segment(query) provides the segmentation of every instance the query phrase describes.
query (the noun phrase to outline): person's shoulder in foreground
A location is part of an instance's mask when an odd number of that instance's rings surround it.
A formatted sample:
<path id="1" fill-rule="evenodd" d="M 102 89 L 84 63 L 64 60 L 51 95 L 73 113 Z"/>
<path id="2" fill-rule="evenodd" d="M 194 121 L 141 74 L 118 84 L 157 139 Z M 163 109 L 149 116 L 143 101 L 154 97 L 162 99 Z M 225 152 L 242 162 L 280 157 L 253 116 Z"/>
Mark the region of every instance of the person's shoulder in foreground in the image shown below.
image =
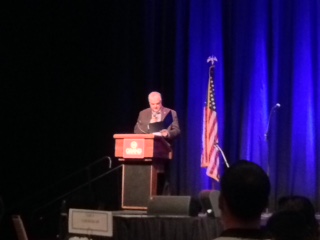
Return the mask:
<path id="1" fill-rule="evenodd" d="M 219 237 L 218 237 L 213 240 L 236 240 L 241 239 L 260 240 L 271 240 L 272 238 L 272 236 L 266 231 L 262 229 L 243 229 L 237 228 L 239 229 L 229 229 L 225 230 L 221 233 Z"/>
<path id="2" fill-rule="evenodd" d="M 224 230 L 217 240 L 238 239 L 271 239 L 270 235 L 265 230 L 261 228 L 261 215 L 267 207 L 270 190 L 270 182 L 268 177 L 264 170 L 258 165 L 252 162 L 245 160 L 239 160 L 228 168 L 221 179 L 221 190 L 219 200 L 219 207 L 221 211 L 221 218 Z"/>

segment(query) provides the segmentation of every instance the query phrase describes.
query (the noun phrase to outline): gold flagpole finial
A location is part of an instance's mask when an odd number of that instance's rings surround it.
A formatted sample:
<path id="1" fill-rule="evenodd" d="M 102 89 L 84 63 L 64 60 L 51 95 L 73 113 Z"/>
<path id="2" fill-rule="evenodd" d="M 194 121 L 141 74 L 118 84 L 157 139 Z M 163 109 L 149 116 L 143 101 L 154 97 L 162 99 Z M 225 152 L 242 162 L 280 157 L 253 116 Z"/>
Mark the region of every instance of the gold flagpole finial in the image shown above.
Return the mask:
<path id="1" fill-rule="evenodd" d="M 211 62 L 211 65 L 214 66 L 215 62 L 218 61 L 216 57 L 214 56 L 209 56 L 207 60 L 207 63 Z"/>

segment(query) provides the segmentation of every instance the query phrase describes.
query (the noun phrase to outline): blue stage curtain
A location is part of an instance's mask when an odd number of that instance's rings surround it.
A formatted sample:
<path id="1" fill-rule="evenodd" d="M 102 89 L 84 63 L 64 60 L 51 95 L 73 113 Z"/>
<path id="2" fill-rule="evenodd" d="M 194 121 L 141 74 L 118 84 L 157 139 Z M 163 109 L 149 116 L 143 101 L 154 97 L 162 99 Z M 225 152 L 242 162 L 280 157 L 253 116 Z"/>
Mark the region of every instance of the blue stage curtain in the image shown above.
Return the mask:
<path id="1" fill-rule="evenodd" d="M 10 2 L 1 8 L 4 26 L 1 37 L 3 62 L 3 103 L 4 129 L 3 164 L 0 185 L 2 198 L 8 209 L 24 208 L 32 212 L 31 206 L 27 204 L 37 197 L 38 190 L 53 185 L 74 171 L 103 156 L 114 156 L 114 133 L 132 133 L 139 111 L 148 106 L 147 96 L 150 91 L 162 92 L 164 106 L 177 110 L 182 132 L 174 147 L 174 158 L 171 163 L 171 177 L 174 194 L 183 195 L 187 194 L 196 195 L 203 189 L 219 188 L 219 184 L 206 176 L 205 169 L 200 167 L 203 111 L 207 90 L 209 65 L 207 58 L 213 55 L 219 60 L 215 65 L 215 82 L 219 143 L 230 165 L 240 159 L 247 159 L 261 165 L 268 173 L 272 182 L 271 205 L 282 195 L 300 194 L 310 198 L 319 212 L 320 205 L 320 0 L 162 0 L 126 1 L 113 0 L 109 1 L 62 2 L 56 1 L 32 1 L 18 6 Z M 265 138 L 270 111 L 278 102 L 281 106 L 272 115 L 269 125 L 268 139 Z M 119 186 L 115 176 L 115 181 L 106 181 L 108 186 L 114 184 L 112 190 Z M 69 183 L 57 192 L 68 192 Z M 220 157 L 222 175 L 226 166 Z M 102 187 L 100 197 L 109 192 Z M 78 178 L 69 186 L 80 185 Z"/>
<path id="2" fill-rule="evenodd" d="M 185 175 L 180 184 L 183 191 L 194 192 L 198 189 L 211 188 L 211 182 L 200 167 L 202 120 L 202 108 L 205 100 L 209 65 L 206 61 L 211 54 L 217 57 L 215 80 L 220 146 L 223 150 L 230 164 L 240 159 L 246 159 L 258 163 L 268 172 L 272 183 L 271 206 L 281 196 L 289 194 L 299 194 L 309 197 L 318 209 L 320 204 L 320 133 L 320 59 L 320 2 L 316 0 L 303 1 L 299 0 L 223 1 L 206 1 L 190 0 L 188 21 L 177 26 L 177 34 L 187 27 L 189 35 L 184 38 L 178 38 L 176 50 L 177 58 L 188 58 L 187 81 L 176 75 L 176 93 L 187 84 L 188 94 L 185 100 L 176 99 L 177 111 L 184 112 L 185 128 L 185 137 L 182 144 L 184 150 L 179 151 L 179 160 L 183 162 Z M 268 138 L 265 138 L 271 108 L 278 103 L 282 106 L 274 111 L 270 120 Z M 183 11 L 184 3 L 177 1 L 177 12 Z M 178 54 L 187 46 L 188 56 Z M 176 72 L 182 72 L 182 65 L 176 64 Z M 222 172 L 225 167 L 221 157 Z M 220 184 L 214 184 L 218 189 Z"/>

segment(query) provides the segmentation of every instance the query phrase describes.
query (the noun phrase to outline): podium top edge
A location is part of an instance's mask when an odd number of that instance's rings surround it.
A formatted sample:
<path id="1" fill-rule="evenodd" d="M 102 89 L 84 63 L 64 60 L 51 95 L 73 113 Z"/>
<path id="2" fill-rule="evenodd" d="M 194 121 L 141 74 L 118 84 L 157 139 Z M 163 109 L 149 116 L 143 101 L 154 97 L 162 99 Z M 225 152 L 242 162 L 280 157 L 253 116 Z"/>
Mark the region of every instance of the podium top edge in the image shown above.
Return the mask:
<path id="1" fill-rule="evenodd" d="M 115 134 L 114 133 L 113 138 L 153 138 L 151 139 L 158 138 L 162 138 L 161 136 L 157 136 L 153 134 Z"/>

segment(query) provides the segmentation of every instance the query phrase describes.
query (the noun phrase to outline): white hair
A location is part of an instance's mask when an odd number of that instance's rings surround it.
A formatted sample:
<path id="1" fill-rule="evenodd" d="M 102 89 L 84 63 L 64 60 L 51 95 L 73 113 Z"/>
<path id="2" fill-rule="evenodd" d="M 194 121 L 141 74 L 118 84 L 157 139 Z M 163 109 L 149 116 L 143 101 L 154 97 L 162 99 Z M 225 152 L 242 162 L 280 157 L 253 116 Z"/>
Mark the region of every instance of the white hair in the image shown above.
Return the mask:
<path id="1" fill-rule="evenodd" d="M 150 99 L 154 97 L 159 96 L 160 100 L 162 100 L 162 98 L 161 93 L 154 91 L 152 92 L 148 95 L 148 99 L 150 102 Z"/>

